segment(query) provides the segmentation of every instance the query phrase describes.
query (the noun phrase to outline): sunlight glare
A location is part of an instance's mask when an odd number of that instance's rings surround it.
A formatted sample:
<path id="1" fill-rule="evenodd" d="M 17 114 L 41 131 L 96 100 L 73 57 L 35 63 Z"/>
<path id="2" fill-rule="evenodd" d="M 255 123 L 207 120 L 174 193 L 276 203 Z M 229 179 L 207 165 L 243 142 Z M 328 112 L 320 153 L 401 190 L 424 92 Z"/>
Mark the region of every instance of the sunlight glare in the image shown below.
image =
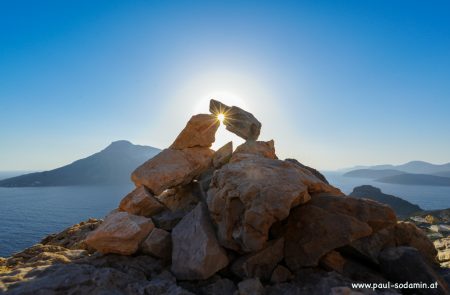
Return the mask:
<path id="1" fill-rule="evenodd" d="M 217 116 L 217 117 L 221 124 L 222 122 L 223 124 L 225 117 L 225 115 L 223 113 L 219 113 Z"/>

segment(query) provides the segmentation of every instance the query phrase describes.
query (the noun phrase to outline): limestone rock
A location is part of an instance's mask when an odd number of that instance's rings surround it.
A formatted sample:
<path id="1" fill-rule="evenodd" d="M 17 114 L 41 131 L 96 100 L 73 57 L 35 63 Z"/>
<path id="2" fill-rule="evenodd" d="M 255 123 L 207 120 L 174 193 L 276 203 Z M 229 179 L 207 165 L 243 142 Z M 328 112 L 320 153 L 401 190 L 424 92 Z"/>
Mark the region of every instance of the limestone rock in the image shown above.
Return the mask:
<path id="1" fill-rule="evenodd" d="M 369 236 L 356 240 L 349 244 L 349 250 L 354 251 L 374 263 L 378 265 L 378 257 L 380 252 L 384 249 L 388 247 L 395 247 L 397 244 L 395 240 L 395 225 L 381 230 Z"/>
<path id="2" fill-rule="evenodd" d="M 232 155 L 233 151 L 233 146 L 232 141 L 230 141 L 216 151 L 213 157 L 213 167 L 217 169 L 224 165 L 224 164 L 228 163 Z"/>
<path id="3" fill-rule="evenodd" d="M 320 258 L 332 250 L 347 245 L 356 240 L 370 235 L 373 231 L 371 224 L 379 225 L 380 219 L 390 216 L 389 211 L 385 212 L 382 210 L 387 210 L 385 206 L 368 203 L 364 200 L 357 200 L 346 197 L 340 197 L 321 195 L 315 195 L 308 204 L 296 208 L 292 210 L 288 220 L 287 229 L 285 236 L 285 260 L 287 265 L 291 270 L 295 271 L 302 267 L 312 266 L 316 266 Z M 372 208 L 379 205 L 382 208 Z M 389 224 L 385 219 L 384 223 Z"/>
<path id="4" fill-rule="evenodd" d="M 172 247 L 171 234 L 163 229 L 154 228 L 144 241 L 143 241 L 141 245 L 141 249 L 144 254 L 148 254 L 153 256 L 159 258 L 167 260 L 171 257 Z"/>
<path id="5" fill-rule="evenodd" d="M 153 194 L 158 195 L 162 193 L 166 189 L 189 183 L 193 178 L 201 173 L 211 165 L 212 161 L 213 151 L 208 148 L 198 147 L 181 150 L 166 149 L 137 168 L 132 174 L 132 179 L 136 186 L 146 186 Z"/>
<path id="6" fill-rule="evenodd" d="M 387 248 L 380 253 L 379 260 L 381 269 L 388 279 L 393 282 L 404 283 L 406 282 L 411 283 L 426 283 L 429 285 L 438 282 L 438 288 L 429 289 L 424 289 L 418 288 L 414 290 L 416 294 L 449 294 L 450 291 L 447 285 L 444 281 L 423 258 L 417 249 L 410 247 L 390 247 L 392 248 Z"/>
<path id="7" fill-rule="evenodd" d="M 274 140 L 266 141 L 248 141 L 238 146 L 234 152 L 230 162 L 236 162 L 242 159 L 241 154 L 247 154 L 258 155 L 266 158 L 273 159 L 278 159 L 275 153 Z"/>
<path id="8" fill-rule="evenodd" d="M 215 140 L 215 134 L 220 124 L 220 123 L 215 116 L 208 114 L 199 114 L 192 117 L 188 122 L 186 126 L 178 136 L 174 142 L 170 147 L 172 149 L 178 149 L 180 150 L 188 148 L 197 147 L 210 147 Z"/>
<path id="9" fill-rule="evenodd" d="M 131 214 L 136 215 L 150 217 L 161 212 L 165 209 L 165 206 L 158 201 L 144 186 L 140 186 L 135 189 L 122 199 L 119 206 L 119 211 L 125 211 Z"/>
<path id="10" fill-rule="evenodd" d="M 290 270 L 282 265 L 278 265 L 274 270 L 272 273 L 270 280 L 271 283 L 276 284 L 282 283 L 292 279 L 293 278 L 293 274 L 289 271 Z"/>
<path id="11" fill-rule="evenodd" d="M 297 165 L 302 168 L 309 170 L 312 174 L 324 182 L 324 183 L 329 184 L 329 183 L 323 174 L 322 174 L 317 170 L 311 167 L 304 165 L 297 160 L 295 159 L 285 159 L 285 161 L 290 162 Z"/>
<path id="12" fill-rule="evenodd" d="M 247 252 L 257 251 L 263 248 L 268 236 L 269 229 L 274 222 L 285 219 L 289 214 L 290 208 L 309 201 L 308 187 L 301 182 L 305 176 L 282 161 L 258 157 L 252 157 L 249 159 L 234 163 L 230 163 L 215 172 L 209 189 L 207 202 L 212 218 L 217 226 L 219 241 L 224 247 L 235 250 Z"/>
<path id="13" fill-rule="evenodd" d="M 185 216 L 172 231 L 172 243 L 173 247 L 172 254 L 172 264 L 171 269 L 177 278 L 183 280 L 188 280 L 207 279 L 223 268 L 228 265 L 228 258 L 224 249 L 220 247 L 209 219 L 207 210 L 203 204 L 199 203 L 196 208 Z"/>
<path id="14" fill-rule="evenodd" d="M 185 211 L 186 213 L 192 210 L 197 204 L 200 200 L 198 196 L 195 192 L 195 183 L 193 183 L 183 186 L 179 186 L 174 188 L 165 190 L 163 193 L 156 197 L 161 203 L 171 211 L 175 212 L 176 211 Z"/>
<path id="15" fill-rule="evenodd" d="M 224 124 L 226 127 L 226 129 L 235 134 L 246 140 L 256 140 L 259 136 L 261 127 L 261 123 L 250 113 L 238 107 L 234 106 L 230 107 L 216 100 L 212 99 L 210 101 L 210 112 L 216 116 L 222 112 L 225 116 Z"/>
<path id="16" fill-rule="evenodd" d="M 240 295 L 262 295 L 265 293 L 264 286 L 263 286 L 258 278 L 252 278 L 250 279 L 246 279 L 242 281 L 238 284 L 239 294 Z"/>
<path id="17" fill-rule="evenodd" d="M 328 253 L 320 259 L 320 266 L 327 270 L 331 271 L 335 271 L 339 273 L 343 273 L 344 272 L 344 268 L 346 261 L 339 252 L 332 250 L 334 251 L 332 251 Z"/>
<path id="18" fill-rule="evenodd" d="M 154 227 L 154 225 L 151 219 L 140 216 L 133 215 L 126 212 L 118 212 L 107 216 L 101 225 L 87 236 L 86 240 L 86 244 L 102 253 L 115 253 L 125 255 L 130 255 L 136 252 L 139 245 Z"/>
<path id="19" fill-rule="evenodd" d="M 264 280 L 269 280 L 273 271 L 278 263 L 283 259 L 284 241 L 283 237 L 281 239 L 274 241 L 270 242 L 267 247 L 260 251 L 252 254 L 249 254 L 240 258 L 234 262 L 231 268 L 234 273 L 242 278 L 252 278 L 257 277 Z"/>
<path id="20" fill-rule="evenodd" d="M 204 295 L 218 295 L 216 294 L 225 295 L 234 295 L 237 293 L 237 289 L 235 285 L 231 280 L 227 279 L 219 279 L 213 283 L 208 285 L 201 288 L 201 294 Z"/>
<path id="21" fill-rule="evenodd" d="M 188 212 L 184 211 L 185 210 L 172 211 L 166 210 L 152 217 L 152 221 L 155 223 L 156 227 L 167 231 L 171 231 L 181 220 Z"/>

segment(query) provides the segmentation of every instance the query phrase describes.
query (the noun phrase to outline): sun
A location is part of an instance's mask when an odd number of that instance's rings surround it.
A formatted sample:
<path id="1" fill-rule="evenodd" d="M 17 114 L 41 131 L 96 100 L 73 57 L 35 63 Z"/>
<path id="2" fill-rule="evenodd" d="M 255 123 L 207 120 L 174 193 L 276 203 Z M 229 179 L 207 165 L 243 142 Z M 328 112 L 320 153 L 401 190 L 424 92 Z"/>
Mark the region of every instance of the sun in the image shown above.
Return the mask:
<path id="1" fill-rule="evenodd" d="M 222 124 L 225 119 L 225 115 L 223 113 L 219 113 L 217 116 L 217 118 Z"/>

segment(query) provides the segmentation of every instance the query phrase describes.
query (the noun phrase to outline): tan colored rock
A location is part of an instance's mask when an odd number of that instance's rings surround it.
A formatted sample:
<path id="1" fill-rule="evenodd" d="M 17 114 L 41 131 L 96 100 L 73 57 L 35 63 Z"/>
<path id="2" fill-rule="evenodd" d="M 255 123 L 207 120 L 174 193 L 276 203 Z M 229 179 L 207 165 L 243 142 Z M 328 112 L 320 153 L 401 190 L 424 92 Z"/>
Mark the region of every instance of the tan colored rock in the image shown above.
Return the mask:
<path id="1" fill-rule="evenodd" d="M 168 259 L 171 257 L 172 247 L 171 234 L 163 229 L 154 228 L 144 241 L 142 242 L 141 247 L 142 252 L 145 254 L 151 255 L 158 258 L 164 259 Z"/>
<path id="2" fill-rule="evenodd" d="M 219 245 L 212 225 L 209 219 L 206 207 L 200 202 L 196 208 L 186 215 L 176 226 L 172 231 L 172 243 L 173 247 L 172 254 L 172 262 L 171 271 L 179 280 L 200 280 L 209 278 L 221 269 L 228 265 L 228 258 L 224 249 Z"/>
<path id="3" fill-rule="evenodd" d="M 384 249 L 388 247 L 392 247 L 396 246 L 395 235 L 395 225 L 390 227 L 383 229 L 371 235 L 357 240 L 352 242 L 349 247 L 358 253 L 374 263 L 378 264 L 378 257 L 380 252 Z"/>
<path id="4" fill-rule="evenodd" d="M 200 174 L 212 164 L 212 157 L 214 152 L 208 148 L 196 147 L 182 150 L 166 149 L 137 168 L 132 174 L 132 179 L 136 186 L 146 186 L 153 194 L 158 195 L 162 193 L 166 189 L 171 188 L 191 182 L 193 178 Z"/>
<path id="5" fill-rule="evenodd" d="M 125 255 L 130 255 L 136 252 L 140 243 L 141 243 L 154 227 L 153 223 L 151 219 L 140 216 L 130 214 L 126 212 L 117 212 L 107 216 L 101 225 L 94 231 L 88 235 L 85 242 L 89 246 L 104 254 L 109 253 L 113 253 Z"/>
<path id="6" fill-rule="evenodd" d="M 271 159 L 278 159 L 275 153 L 274 140 L 266 141 L 247 141 L 237 147 L 232 156 L 230 162 L 236 162 L 242 160 L 242 154 L 249 154 L 256 155 Z"/>
<path id="7" fill-rule="evenodd" d="M 170 147 L 172 149 L 178 149 L 180 150 L 188 148 L 197 147 L 210 147 L 215 140 L 215 134 L 220 124 L 219 120 L 215 116 L 208 114 L 199 114 L 192 117 L 188 122 L 186 126 L 178 136 L 174 142 Z"/>
<path id="8" fill-rule="evenodd" d="M 232 156 L 233 150 L 233 146 L 232 141 L 231 141 L 226 144 L 216 151 L 213 157 L 213 167 L 217 169 L 224 165 L 224 164 L 228 163 Z"/>
<path id="9" fill-rule="evenodd" d="M 319 263 L 322 268 L 329 271 L 335 271 L 342 274 L 344 271 L 344 267 L 346 263 L 346 261 L 339 252 L 333 250 L 328 253 L 321 258 Z"/>
<path id="10" fill-rule="evenodd" d="M 186 213 L 192 210 L 197 204 L 200 200 L 194 192 L 195 186 L 197 184 L 191 183 L 184 186 L 180 186 L 170 189 L 165 190 L 163 193 L 155 197 L 171 211 L 175 212 L 176 211 L 185 211 Z"/>
<path id="11" fill-rule="evenodd" d="M 135 189 L 122 199 L 119 206 L 119 211 L 125 211 L 131 214 L 142 216 L 150 217 L 161 212 L 166 209 L 164 205 L 157 200 L 144 186 L 140 186 Z"/>
<path id="12" fill-rule="evenodd" d="M 416 248 L 427 261 L 431 264 L 437 264 L 436 259 L 437 251 L 432 242 L 428 238 L 424 232 L 412 223 L 408 222 L 400 222 L 395 225 L 394 235 L 397 246 L 408 246 Z"/>
<path id="13" fill-rule="evenodd" d="M 318 266 L 319 259 L 332 250 L 347 245 L 356 240 L 371 234 L 372 230 L 368 224 L 351 215 L 352 211 L 345 214 L 334 207 L 326 208 L 319 207 L 320 203 L 314 202 L 321 197 L 316 196 L 307 204 L 296 208 L 292 210 L 288 220 L 287 229 L 285 236 L 285 260 L 287 265 L 291 271 L 296 271 L 303 267 Z M 351 198 L 345 197 L 332 197 L 337 199 L 341 202 L 345 202 Z M 360 207 L 355 206 L 354 210 Z M 357 214 L 356 210 L 353 214 Z"/>
<path id="14" fill-rule="evenodd" d="M 210 101 L 210 112 L 216 116 L 221 113 L 225 115 L 225 119 L 223 122 L 226 127 L 226 129 L 242 138 L 246 140 L 256 140 L 259 136 L 261 127 L 261 123 L 250 113 L 238 107 L 234 106 L 230 107 L 216 100 L 212 99 Z"/>
<path id="15" fill-rule="evenodd" d="M 266 248 L 255 253 L 249 254 L 240 258 L 235 261 L 231 267 L 232 271 L 238 276 L 242 278 L 252 278 L 257 277 L 264 280 L 269 280 L 273 271 L 279 262 L 283 259 L 284 245 L 284 240 L 282 237 L 281 239 L 274 241 L 269 242 Z"/>
<path id="16" fill-rule="evenodd" d="M 292 273 L 289 270 L 289 269 L 281 265 L 278 265 L 274 270 L 269 281 L 274 284 L 279 284 L 290 280 L 294 277 Z"/>
<path id="17" fill-rule="evenodd" d="M 261 250 L 268 238 L 268 232 L 273 223 L 285 219 L 289 214 L 291 208 L 309 201 L 308 187 L 303 181 L 322 183 L 324 189 L 333 188 L 324 184 L 312 175 L 307 175 L 285 162 L 256 156 L 252 156 L 245 160 L 234 163 L 230 163 L 215 172 L 208 193 L 207 203 L 213 220 L 217 226 L 219 241 L 224 247 L 238 251 L 251 252 Z"/>

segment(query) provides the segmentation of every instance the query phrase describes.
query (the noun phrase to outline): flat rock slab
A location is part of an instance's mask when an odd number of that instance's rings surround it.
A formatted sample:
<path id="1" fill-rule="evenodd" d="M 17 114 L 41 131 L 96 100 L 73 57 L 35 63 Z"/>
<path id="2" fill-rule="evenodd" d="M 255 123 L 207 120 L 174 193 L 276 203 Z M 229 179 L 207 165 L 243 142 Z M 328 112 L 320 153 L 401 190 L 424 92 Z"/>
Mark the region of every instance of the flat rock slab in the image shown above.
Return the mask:
<path id="1" fill-rule="evenodd" d="M 238 162 L 230 163 L 215 172 L 208 193 L 207 203 L 213 220 L 217 226 L 219 241 L 224 247 L 241 252 L 251 252 L 261 250 L 268 239 L 268 232 L 273 223 L 280 221 L 288 217 L 291 208 L 310 201 L 309 191 L 311 186 L 315 191 L 320 188 L 324 191 L 332 191 L 336 189 L 324 183 L 307 171 L 303 171 L 291 163 L 252 155 Z"/>
<path id="2" fill-rule="evenodd" d="M 220 124 L 219 120 L 215 116 L 208 114 L 199 114 L 192 117 L 188 122 L 186 126 L 178 136 L 174 142 L 170 147 L 172 149 L 184 149 L 194 147 L 210 147 L 215 140 L 215 134 Z"/>
<path id="3" fill-rule="evenodd" d="M 201 173 L 209 167 L 212 163 L 212 157 L 215 152 L 208 148 L 196 147 L 180 150 L 170 149 L 166 149 L 140 166 L 133 172 L 131 177 L 136 186 L 145 186 L 155 195 L 159 195 L 166 189 L 189 183 L 193 178 Z"/>
<path id="4" fill-rule="evenodd" d="M 209 278 L 221 269 L 228 265 L 228 258 L 224 249 L 219 245 L 212 225 L 210 221 L 206 207 L 200 202 L 196 208 L 186 215 L 177 225 L 172 231 L 172 243 L 173 247 L 172 254 L 172 263 L 171 270 L 178 279 L 183 280 L 201 280 Z"/>
<path id="5" fill-rule="evenodd" d="M 131 214 L 143 216 L 150 217 L 161 212 L 165 210 L 165 206 L 156 199 L 144 186 L 140 186 L 134 190 L 121 200 L 119 207 L 119 211 L 125 211 Z"/>
<path id="6" fill-rule="evenodd" d="M 246 140 L 256 140 L 259 136 L 261 127 L 261 123 L 250 113 L 238 107 L 234 106 L 230 107 L 216 100 L 212 99 L 210 101 L 210 111 L 213 115 L 224 114 L 225 118 L 223 122 L 226 127 L 226 129 L 242 138 Z"/>
<path id="7" fill-rule="evenodd" d="M 151 219 L 140 216 L 130 214 L 126 212 L 116 212 L 107 216 L 101 225 L 94 231 L 89 234 L 86 239 L 86 244 L 104 254 L 109 253 L 113 253 L 125 255 L 130 255 L 136 252 L 140 243 L 141 243 L 154 227 L 154 225 Z"/>

